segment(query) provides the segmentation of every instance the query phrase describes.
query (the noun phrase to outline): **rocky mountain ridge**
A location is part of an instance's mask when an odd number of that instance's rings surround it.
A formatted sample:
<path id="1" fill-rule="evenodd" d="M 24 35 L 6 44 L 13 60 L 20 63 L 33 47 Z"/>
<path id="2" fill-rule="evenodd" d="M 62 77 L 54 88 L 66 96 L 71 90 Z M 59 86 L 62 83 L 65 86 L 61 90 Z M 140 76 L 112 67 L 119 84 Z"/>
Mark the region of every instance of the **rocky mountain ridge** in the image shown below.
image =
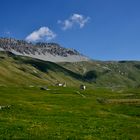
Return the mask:
<path id="1" fill-rule="evenodd" d="M 47 61 L 58 62 L 72 62 L 87 61 L 88 59 L 88 58 L 82 55 L 77 51 L 74 49 L 70 49 L 61 47 L 59 44 L 55 43 L 44 43 L 40 42 L 35 44 L 26 42 L 27 41 L 22 40 L 18 40 L 10 38 L 0 38 L 0 50 L 3 51 L 8 51 L 18 55 L 28 56 L 31 57 L 36 58 Z"/>

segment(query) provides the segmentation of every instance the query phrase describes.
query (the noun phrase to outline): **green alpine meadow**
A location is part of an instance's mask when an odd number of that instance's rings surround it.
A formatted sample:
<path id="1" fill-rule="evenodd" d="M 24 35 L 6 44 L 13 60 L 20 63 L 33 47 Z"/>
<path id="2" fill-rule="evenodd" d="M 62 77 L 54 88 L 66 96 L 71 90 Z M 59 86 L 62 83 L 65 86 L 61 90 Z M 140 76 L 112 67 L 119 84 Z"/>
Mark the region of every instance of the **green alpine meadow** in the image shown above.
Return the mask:
<path id="1" fill-rule="evenodd" d="M 140 0 L 0 0 L 0 140 L 140 140 Z"/>
<path id="2" fill-rule="evenodd" d="M 82 139 L 88 140 L 93 139 L 99 139 L 103 140 L 108 139 L 136 140 L 140 139 L 140 94 L 139 79 L 138 81 L 140 70 L 138 64 L 140 67 L 140 62 L 78 62 L 77 64 L 73 63 L 62 63 L 58 64 L 51 62 L 47 62 L 26 57 L 18 56 L 8 52 L 1 52 L 0 55 L 0 139 L 60 139 L 64 140 L 73 139 L 77 140 Z M 125 75 L 122 76 L 114 67 L 118 67 L 122 72 L 128 75 L 133 71 L 134 75 L 131 75 L 131 78 Z M 56 85 L 57 81 L 66 82 L 67 86 L 65 87 L 60 87 Z M 85 74 L 82 74 L 82 69 L 81 64 L 90 71 Z M 111 71 L 105 73 L 104 65 L 110 66 Z M 86 85 L 86 91 L 79 88 L 81 84 Z M 96 65 L 100 63 L 100 66 Z"/>

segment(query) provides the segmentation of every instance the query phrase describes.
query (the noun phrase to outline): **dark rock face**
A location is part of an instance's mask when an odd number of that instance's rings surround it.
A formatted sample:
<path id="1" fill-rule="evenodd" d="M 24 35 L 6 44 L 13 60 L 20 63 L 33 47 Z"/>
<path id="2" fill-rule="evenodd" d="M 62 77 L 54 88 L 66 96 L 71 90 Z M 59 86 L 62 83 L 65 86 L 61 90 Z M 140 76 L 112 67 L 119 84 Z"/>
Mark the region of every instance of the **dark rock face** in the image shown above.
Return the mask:
<path id="1" fill-rule="evenodd" d="M 59 44 L 55 43 L 42 43 L 40 42 L 35 44 L 29 43 L 23 40 L 18 40 L 10 38 L 0 38 L 0 48 L 4 49 L 6 51 L 13 51 L 13 50 L 21 54 L 25 54 L 30 55 L 30 54 L 35 55 L 35 54 L 42 55 L 46 55 L 44 54 L 48 53 L 54 56 L 59 55 L 57 56 L 67 57 L 69 55 L 80 55 L 80 53 L 73 49 L 69 49 L 61 47 Z"/>

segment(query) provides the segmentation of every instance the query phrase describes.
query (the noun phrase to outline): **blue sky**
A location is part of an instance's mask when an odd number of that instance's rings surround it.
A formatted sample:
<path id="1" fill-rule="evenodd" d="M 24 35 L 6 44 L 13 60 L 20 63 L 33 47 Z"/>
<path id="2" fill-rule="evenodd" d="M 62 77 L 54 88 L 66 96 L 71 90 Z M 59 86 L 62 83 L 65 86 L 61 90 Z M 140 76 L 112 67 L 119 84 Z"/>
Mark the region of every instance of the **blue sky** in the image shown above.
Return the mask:
<path id="1" fill-rule="evenodd" d="M 76 49 L 82 53 L 94 59 L 105 60 L 140 60 L 140 0 L 0 0 L 0 36 L 3 37 L 14 37 L 12 38 L 31 40 L 34 36 L 34 41 L 44 40 L 52 42 L 56 42 L 60 44 L 64 47 Z M 66 22 L 68 23 L 66 26 Z"/>

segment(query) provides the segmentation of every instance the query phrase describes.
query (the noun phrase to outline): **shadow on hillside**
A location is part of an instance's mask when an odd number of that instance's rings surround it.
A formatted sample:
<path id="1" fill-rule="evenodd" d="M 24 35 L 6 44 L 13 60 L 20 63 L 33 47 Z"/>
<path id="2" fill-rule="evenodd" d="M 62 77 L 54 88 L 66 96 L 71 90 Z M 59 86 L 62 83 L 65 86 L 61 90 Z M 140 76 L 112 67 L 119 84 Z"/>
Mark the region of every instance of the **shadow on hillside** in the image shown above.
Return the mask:
<path id="1" fill-rule="evenodd" d="M 39 59 L 35 59 L 16 56 L 17 57 L 12 57 L 18 62 L 16 63 L 24 64 L 28 64 L 45 73 L 48 73 L 50 71 L 62 73 L 66 75 L 66 76 L 70 76 L 74 78 L 79 80 L 84 81 L 84 77 L 81 75 L 73 72 L 65 68 L 64 68 L 57 64 L 52 62 L 40 60 Z"/>

